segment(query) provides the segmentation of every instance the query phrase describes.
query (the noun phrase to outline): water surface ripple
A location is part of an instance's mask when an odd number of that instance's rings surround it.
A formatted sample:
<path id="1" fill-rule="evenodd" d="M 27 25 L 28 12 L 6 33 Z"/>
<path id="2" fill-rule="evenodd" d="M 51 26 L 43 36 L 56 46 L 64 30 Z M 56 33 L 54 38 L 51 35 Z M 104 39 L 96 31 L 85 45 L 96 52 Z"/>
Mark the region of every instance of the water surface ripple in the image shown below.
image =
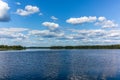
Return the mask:
<path id="1" fill-rule="evenodd" d="M 103 50 L 105 49 L 99 50 L 101 49 L 97 50 L 93 49 L 94 50 L 87 49 L 89 50 L 35 50 L 17 51 L 1 51 L 0 54 L 0 80 L 120 80 L 120 50 L 115 49 L 113 50 L 107 49 L 109 50 Z"/>

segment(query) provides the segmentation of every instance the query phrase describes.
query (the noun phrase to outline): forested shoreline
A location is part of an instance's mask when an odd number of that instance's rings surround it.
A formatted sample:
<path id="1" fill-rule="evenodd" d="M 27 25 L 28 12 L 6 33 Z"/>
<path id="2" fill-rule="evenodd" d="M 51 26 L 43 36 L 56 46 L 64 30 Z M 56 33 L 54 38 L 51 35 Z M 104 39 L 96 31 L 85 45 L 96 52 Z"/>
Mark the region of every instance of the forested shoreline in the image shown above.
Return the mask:
<path id="1" fill-rule="evenodd" d="M 44 47 L 25 47 L 18 45 L 9 46 L 7 45 L 0 45 L 0 51 L 5 50 L 17 50 L 30 49 L 120 49 L 120 45 L 91 45 L 77 46 L 58 46 Z"/>
<path id="2" fill-rule="evenodd" d="M 120 45 L 89 45 L 85 46 L 53 46 L 49 48 L 51 49 L 120 49 Z"/>
<path id="3" fill-rule="evenodd" d="M 20 50 L 27 49 L 25 47 L 18 45 L 9 46 L 7 45 L 0 45 L 0 49 L 1 51 L 4 50 Z"/>

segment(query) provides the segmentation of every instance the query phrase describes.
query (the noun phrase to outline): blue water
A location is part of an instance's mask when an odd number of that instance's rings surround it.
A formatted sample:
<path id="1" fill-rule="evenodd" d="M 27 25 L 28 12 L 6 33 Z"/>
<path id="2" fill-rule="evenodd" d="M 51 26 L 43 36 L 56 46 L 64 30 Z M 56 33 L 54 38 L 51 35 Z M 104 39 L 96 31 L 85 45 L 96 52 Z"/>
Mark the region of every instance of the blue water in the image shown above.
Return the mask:
<path id="1" fill-rule="evenodd" d="M 120 50 L 106 50 L 102 49 L 104 50 L 34 50 L 16 51 L 1 51 L 0 54 L 0 80 L 120 80 Z"/>

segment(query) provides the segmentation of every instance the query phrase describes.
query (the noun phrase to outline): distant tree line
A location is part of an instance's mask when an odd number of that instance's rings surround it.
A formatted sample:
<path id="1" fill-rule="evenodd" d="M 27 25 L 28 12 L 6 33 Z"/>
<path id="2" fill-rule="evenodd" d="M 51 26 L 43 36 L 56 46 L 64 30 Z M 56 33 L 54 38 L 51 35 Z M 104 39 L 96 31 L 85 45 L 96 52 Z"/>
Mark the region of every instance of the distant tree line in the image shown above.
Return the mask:
<path id="1" fill-rule="evenodd" d="M 51 46 L 50 49 L 120 49 L 120 45 L 89 45 L 87 46 Z"/>
<path id="2" fill-rule="evenodd" d="M 0 45 L 0 50 L 20 50 L 25 49 L 25 47 L 18 45 L 11 46 L 5 45 Z"/>
<path id="3" fill-rule="evenodd" d="M 93 45 L 79 46 L 58 46 L 44 47 L 25 47 L 18 45 L 9 46 L 7 45 L 0 45 L 0 50 L 17 50 L 30 49 L 120 49 L 120 45 Z"/>
<path id="4" fill-rule="evenodd" d="M 26 47 L 26 49 L 50 49 L 50 47 Z"/>

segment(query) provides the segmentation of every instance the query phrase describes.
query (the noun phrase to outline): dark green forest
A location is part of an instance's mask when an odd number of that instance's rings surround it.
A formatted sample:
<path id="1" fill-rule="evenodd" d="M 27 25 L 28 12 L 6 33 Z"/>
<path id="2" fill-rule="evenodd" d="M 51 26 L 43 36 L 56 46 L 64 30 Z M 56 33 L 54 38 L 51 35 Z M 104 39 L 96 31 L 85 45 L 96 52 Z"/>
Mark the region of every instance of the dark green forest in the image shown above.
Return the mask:
<path id="1" fill-rule="evenodd" d="M 51 49 L 120 49 L 120 45 L 90 45 L 86 46 L 53 46 L 49 48 Z"/>
<path id="2" fill-rule="evenodd" d="M 94 45 L 80 46 L 58 46 L 44 47 L 25 47 L 18 45 L 11 46 L 5 45 L 0 45 L 0 50 L 17 50 L 30 49 L 120 49 L 120 45 Z"/>
<path id="3" fill-rule="evenodd" d="M 25 47 L 18 45 L 11 46 L 5 45 L 0 45 L 0 50 L 18 50 L 27 49 Z"/>

